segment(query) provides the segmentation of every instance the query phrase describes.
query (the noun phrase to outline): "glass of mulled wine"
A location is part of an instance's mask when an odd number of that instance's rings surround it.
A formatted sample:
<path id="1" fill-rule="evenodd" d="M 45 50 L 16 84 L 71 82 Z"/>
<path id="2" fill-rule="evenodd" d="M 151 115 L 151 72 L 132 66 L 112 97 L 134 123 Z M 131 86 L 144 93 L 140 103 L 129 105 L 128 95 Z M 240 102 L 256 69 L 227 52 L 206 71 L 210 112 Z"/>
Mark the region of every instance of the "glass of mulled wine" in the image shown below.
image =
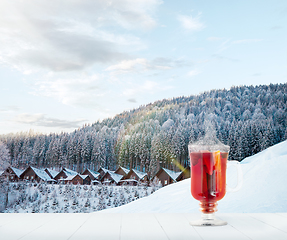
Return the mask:
<path id="1" fill-rule="evenodd" d="M 191 174 L 191 193 L 194 198 L 200 202 L 200 209 L 202 213 L 202 218 L 196 221 L 190 222 L 191 225 L 196 226 L 217 226 L 226 225 L 227 222 L 216 219 L 214 214 L 217 210 L 217 201 L 221 200 L 225 196 L 226 190 L 226 174 L 227 164 L 233 163 L 237 170 L 237 187 L 230 191 L 236 191 L 242 186 L 242 174 L 239 162 L 235 161 L 227 161 L 229 151 L 230 147 L 221 143 L 218 139 L 206 138 L 188 146 L 189 151 Z"/>

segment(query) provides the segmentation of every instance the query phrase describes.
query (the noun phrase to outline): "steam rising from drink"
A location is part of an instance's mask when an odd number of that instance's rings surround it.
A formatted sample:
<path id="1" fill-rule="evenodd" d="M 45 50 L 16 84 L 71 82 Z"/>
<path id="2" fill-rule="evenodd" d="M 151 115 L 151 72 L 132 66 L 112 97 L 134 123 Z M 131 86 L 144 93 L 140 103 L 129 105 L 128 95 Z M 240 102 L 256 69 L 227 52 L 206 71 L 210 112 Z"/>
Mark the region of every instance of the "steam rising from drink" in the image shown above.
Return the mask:
<path id="1" fill-rule="evenodd" d="M 229 152 L 230 148 L 230 147 L 220 142 L 216 136 L 216 131 L 214 125 L 211 120 L 213 114 L 209 114 L 207 118 L 205 118 L 204 125 L 205 129 L 205 133 L 204 137 L 202 137 L 197 141 L 189 145 L 189 152 L 193 151 L 194 152 L 204 151 L 217 152 L 215 151 Z"/>

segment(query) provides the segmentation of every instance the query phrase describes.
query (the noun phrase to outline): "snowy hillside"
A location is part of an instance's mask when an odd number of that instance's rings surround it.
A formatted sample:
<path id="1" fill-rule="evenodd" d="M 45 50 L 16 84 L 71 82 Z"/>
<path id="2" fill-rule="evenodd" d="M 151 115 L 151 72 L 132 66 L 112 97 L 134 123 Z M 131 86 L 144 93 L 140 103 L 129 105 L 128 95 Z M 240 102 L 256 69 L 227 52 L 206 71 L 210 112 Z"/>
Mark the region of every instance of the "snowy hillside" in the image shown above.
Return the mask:
<path id="1" fill-rule="evenodd" d="M 218 203 L 218 212 L 225 213 L 232 212 L 236 213 L 253 212 L 287 212 L 287 141 L 284 141 L 242 161 L 241 163 L 243 174 L 243 186 L 238 192 L 232 193 L 227 193 L 225 197 Z M 188 179 L 162 188 L 151 195 L 117 208 L 108 209 L 101 212 L 120 212 L 124 213 L 135 212 L 167 212 L 171 213 L 192 212 L 199 212 L 199 202 L 194 199 L 190 193 L 190 179 Z M 236 177 L 232 168 L 228 168 L 227 182 L 234 183 Z"/>
<path id="2" fill-rule="evenodd" d="M 157 190 L 159 186 L 148 187 L 142 186 L 125 186 L 85 185 L 57 185 L 41 183 L 37 184 L 21 182 L 17 183 L 10 184 L 9 196 L 9 200 L 7 208 L 4 212 L 9 213 L 88 213 L 120 206 L 148 195 Z"/>

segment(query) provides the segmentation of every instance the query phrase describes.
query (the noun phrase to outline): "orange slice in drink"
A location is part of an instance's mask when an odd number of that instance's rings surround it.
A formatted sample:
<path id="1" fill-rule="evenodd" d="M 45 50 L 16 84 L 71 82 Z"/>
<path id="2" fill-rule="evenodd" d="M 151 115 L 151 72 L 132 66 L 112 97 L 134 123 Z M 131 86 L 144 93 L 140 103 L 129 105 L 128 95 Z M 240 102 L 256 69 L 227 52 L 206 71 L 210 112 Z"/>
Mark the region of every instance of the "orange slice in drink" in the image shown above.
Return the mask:
<path id="1" fill-rule="evenodd" d="M 217 152 L 213 152 L 213 157 L 215 164 L 215 170 L 217 171 L 221 171 L 221 156 L 220 151 L 215 151 Z"/>
<path id="2" fill-rule="evenodd" d="M 222 190 L 222 182 L 220 177 L 221 175 L 221 168 L 222 170 L 221 161 L 221 155 L 220 151 L 217 151 L 213 153 L 213 155 L 215 163 L 215 167 L 216 181 L 216 190 L 217 192 L 221 192 Z"/>

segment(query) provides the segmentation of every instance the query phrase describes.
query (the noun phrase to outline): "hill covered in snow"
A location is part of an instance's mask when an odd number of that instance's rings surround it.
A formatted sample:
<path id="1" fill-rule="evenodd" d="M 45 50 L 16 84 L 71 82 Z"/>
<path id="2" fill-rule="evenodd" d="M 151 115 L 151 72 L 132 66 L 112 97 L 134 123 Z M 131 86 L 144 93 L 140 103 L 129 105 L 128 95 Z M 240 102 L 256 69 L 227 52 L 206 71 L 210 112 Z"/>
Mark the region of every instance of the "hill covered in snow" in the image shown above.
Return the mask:
<path id="1" fill-rule="evenodd" d="M 218 212 L 225 213 L 242 213 L 247 212 L 251 213 L 264 212 L 287 212 L 287 140 L 257 154 L 244 159 L 241 163 L 243 174 L 243 183 L 242 187 L 238 192 L 230 193 L 226 193 L 225 197 L 218 203 Z M 123 213 L 140 212 L 159 212 L 164 213 L 199 212 L 199 202 L 192 197 L 190 191 L 190 179 L 185 180 L 162 188 L 151 195 L 117 208 L 108 209 L 101 212 L 119 212 Z M 228 168 L 227 181 L 233 185 L 236 180 L 236 175 L 232 168 Z"/>
<path id="2" fill-rule="evenodd" d="M 51 167 L 56 170 L 60 170 L 64 166 L 82 173 L 87 167 L 97 171 L 101 166 L 115 171 L 117 166 L 144 171 L 152 176 L 158 171 L 157 167 L 160 163 L 162 167 L 169 168 L 171 158 L 177 159 L 182 166 L 187 166 L 188 160 L 188 142 L 195 142 L 205 134 L 206 129 L 205 120 L 212 121 L 217 138 L 223 143 L 230 146 L 230 159 L 242 160 L 287 139 L 287 83 L 255 86 L 243 86 L 233 87 L 229 90 L 223 89 L 207 91 L 198 95 L 161 100 L 117 115 L 92 124 L 88 124 L 70 133 L 52 133 L 48 135 L 32 132 L 0 135 L 0 139 L 7 147 L 9 160 L 13 167 L 25 169 L 29 166 L 40 168 Z"/>

